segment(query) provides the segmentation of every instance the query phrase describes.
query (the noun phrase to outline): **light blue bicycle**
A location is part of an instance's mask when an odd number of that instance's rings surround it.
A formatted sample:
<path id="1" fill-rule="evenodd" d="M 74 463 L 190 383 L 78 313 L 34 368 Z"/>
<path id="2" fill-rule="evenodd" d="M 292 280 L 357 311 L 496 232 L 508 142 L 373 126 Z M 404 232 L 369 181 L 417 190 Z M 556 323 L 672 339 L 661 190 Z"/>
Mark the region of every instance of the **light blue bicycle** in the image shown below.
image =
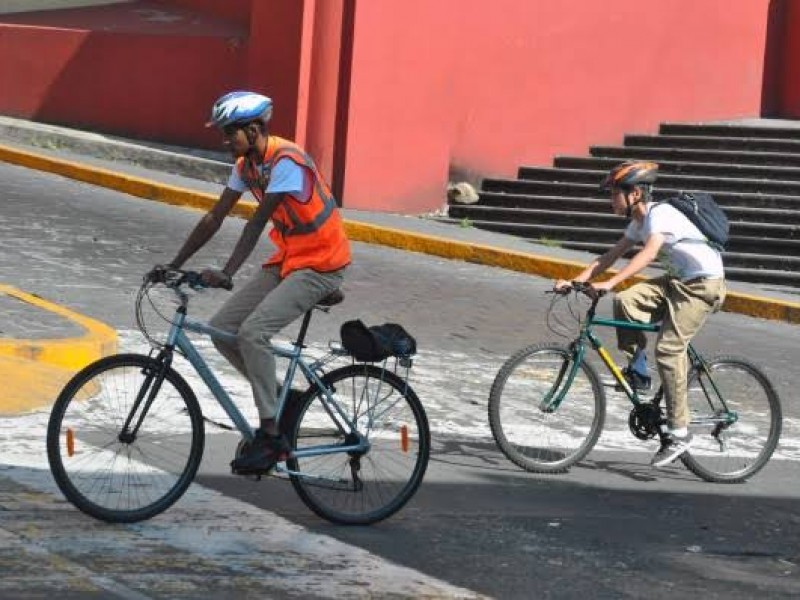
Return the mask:
<path id="1" fill-rule="evenodd" d="M 48 456 L 53 477 L 68 500 L 87 514 L 107 522 L 135 522 L 150 518 L 169 508 L 187 489 L 200 466 L 204 445 L 204 420 L 198 400 L 186 380 L 172 367 L 175 351 L 186 357 L 242 435 L 237 454 L 252 440 L 255 433 L 187 336 L 186 330 L 218 338 L 230 335 L 188 317 L 189 289 L 202 287 L 197 272 L 170 271 L 164 283 L 179 299 L 165 343 L 156 344 L 138 318 L 141 330 L 155 346 L 150 355 L 122 354 L 106 357 L 84 368 L 65 387 L 52 408 L 47 435 Z M 288 476 L 302 501 L 318 515 L 335 523 L 369 524 L 393 515 L 412 497 L 423 479 L 430 453 L 430 436 L 425 410 L 407 381 L 412 362 L 410 356 L 392 357 L 380 363 L 362 363 L 350 358 L 350 364 L 325 373 L 326 364 L 349 355 L 343 347 L 334 345 L 323 358 L 308 363 L 302 352 L 313 309 L 305 314 L 297 339 L 289 346 L 274 345 L 275 355 L 290 360 L 279 396 L 278 421 L 292 449 L 287 461 L 278 464 L 274 473 Z M 290 389 L 298 368 L 309 384 L 304 393 Z M 326 311 L 344 298 L 337 291 L 315 307 Z M 154 283 L 144 283 L 136 300 L 137 316 Z"/>

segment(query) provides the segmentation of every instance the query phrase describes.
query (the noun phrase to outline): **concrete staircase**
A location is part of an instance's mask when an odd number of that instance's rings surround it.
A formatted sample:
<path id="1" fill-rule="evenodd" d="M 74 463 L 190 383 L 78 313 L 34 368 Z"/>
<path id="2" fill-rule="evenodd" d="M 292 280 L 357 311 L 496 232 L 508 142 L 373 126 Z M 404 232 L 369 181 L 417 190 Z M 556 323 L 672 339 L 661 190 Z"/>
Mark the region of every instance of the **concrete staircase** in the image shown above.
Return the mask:
<path id="1" fill-rule="evenodd" d="M 553 167 L 520 167 L 517 179 L 485 179 L 477 203 L 472 205 L 450 205 L 448 220 L 457 221 L 468 219 L 476 227 L 512 234 L 562 247 L 601 253 L 616 241 L 625 227 L 625 220 L 610 213 L 609 198 L 598 190 L 598 183 L 612 166 L 625 159 L 647 159 L 660 163 L 660 174 L 655 192 L 656 198 L 673 195 L 682 190 L 709 191 L 727 212 L 731 225 L 731 237 L 724 256 L 728 279 L 800 287 L 800 124 L 779 126 L 761 121 L 757 124 L 661 124 L 659 135 L 627 135 L 622 147 L 595 146 L 590 149 L 590 157 L 558 156 Z"/>

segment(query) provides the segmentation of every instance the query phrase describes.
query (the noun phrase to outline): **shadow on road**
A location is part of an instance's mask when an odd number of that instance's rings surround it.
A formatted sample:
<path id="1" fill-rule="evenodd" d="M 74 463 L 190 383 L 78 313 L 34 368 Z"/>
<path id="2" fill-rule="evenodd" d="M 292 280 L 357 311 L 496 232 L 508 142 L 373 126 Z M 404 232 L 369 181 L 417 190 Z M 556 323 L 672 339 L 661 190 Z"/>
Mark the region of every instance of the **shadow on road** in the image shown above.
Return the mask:
<path id="1" fill-rule="evenodd" d="M 203 475 L 201 483 L 274 512 L 312 530 L 367 549 L 392 561 L 497 598 L 610 598 L 631 597 L 672 598 L 677 594 L 701 594 L 707 598 L 799 597 L 800 593 L 800 488 L 787 489 L 783 482 L 799 480 L 795 463 L 776 463 L 748 484 L 714 485 L 700 481 L 680 466 L 657 472 L 648 467 L 649 455 L 593 452 L 585 463 L 564 475 L 537 475 L 522 471 L 506 460 L 489 441 L 438 439 L 425 481 L 413 500 L 395 517 L 371 527 L 340 527 L 320 520 L 301 503 L 288 483 L 273 479 L 261 482 L 242 481 L 228 476 Z"/>

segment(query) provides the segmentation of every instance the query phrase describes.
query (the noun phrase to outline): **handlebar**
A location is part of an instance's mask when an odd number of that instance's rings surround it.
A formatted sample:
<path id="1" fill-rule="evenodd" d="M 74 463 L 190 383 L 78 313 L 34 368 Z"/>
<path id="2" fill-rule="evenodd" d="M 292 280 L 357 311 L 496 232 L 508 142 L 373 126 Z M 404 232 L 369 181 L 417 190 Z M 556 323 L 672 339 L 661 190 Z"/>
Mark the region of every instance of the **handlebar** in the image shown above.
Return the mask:
<path id="1" fill-rule="evenodd" d="M 566 295 L 573 291 L 577 293 L 582 293 L 587 296 L 599 299 L 608 293 L 606 290 L 595 290 L 590 283 L 578 281 L 572 281 L 569 286 L 559 289 L 554 289 L 551 291 L 545 293 L 551 293 L 559 295 Z"/>
<path id="2" fill-rule="evenodd" d="M 146 282 L 161 283 L 177 291 L 179 287 L 185 284 L 194 290 L 198 290 L 205 289 L 210 287 L 203 281 L 200 273 L 193 271 L 189 271 L 168 267 L 165 267 L 152 270 L 145 278 Z M 232 281 L 228 281 L 225 285 L 219 286 L 229 291 L 233 289 Z"/>

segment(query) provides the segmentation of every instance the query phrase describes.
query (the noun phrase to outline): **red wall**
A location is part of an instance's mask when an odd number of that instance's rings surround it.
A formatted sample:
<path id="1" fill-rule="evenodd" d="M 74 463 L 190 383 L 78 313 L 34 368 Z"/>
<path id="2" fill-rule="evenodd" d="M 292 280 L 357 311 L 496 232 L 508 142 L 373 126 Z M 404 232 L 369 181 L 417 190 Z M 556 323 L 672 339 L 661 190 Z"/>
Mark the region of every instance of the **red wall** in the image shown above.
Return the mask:
<path id="1" fill-rule="evenodd" d="M 160 5 L 152 1 L 91 8 L 5 15 L 0 20 L 0 113 L 7 115 L 145 139 L 219 147 L 219 136 L 203 128 L 214 98 L 244 81 L 247 58 L 247 31 L 235 23 L 177 9 L 169 11 L 170 20 L 159 18 Z"/>
<path id="2" fill-rule="evenodd" d="M 271 130 L 279 135 L 294 138 L 296 133 L 299 81 L 299 65 L 304 41 L 301 33 L 303 22 L 304 2 L 296 0 L 271 0 L 267 2 L 260 0 L 253 4 L 249 37 L 250 47 L 248 52 L 246 77 L 240 86 L 263 93 L 271 97 L 274 102 L 273 116 Z"/>
<path id="3" fill-rule="evenodd" d="M 556 153 L 585 154 L 590 143 L 619 143 L 624 132 L 654 130 L 659 122 L 669 120 L 699 120 L 759 115 L 768 0 L 678 0 L 643 3 L 639 0 L 571 0 L 567 11 L 563 2 L 494 0 L 489 9 L 483 0 L 384 0 L 357 3 L 347 150 L 346 206 L 412 212 L 439 207 L 444 201 L 444 188 L 451 168 L 459 176 L 471 173 L 512 176 L 520 164 L 549 164 Z"/>
<path id="4" fill-rule="evenodd" d="M 243 26 L 249 26 L 253 2 L 257 0 L 155 0 L 166 7 L 180 7 L 217 16 L 223 18 L 233 20 Z"/>
<path id="5" fill-rule="evenodd" d="M 774 35 L 779 38 L 778 46 L 780 48 L 772 58 L 774 62 L 773 69 L 776 73 L 771 82 L 775 87 L 772 91 L 773 95 L 772 99 L 773 115 L 785 118 L 800 118 L 800 78 L 798 74 L 800 70 L 800 35 L 795 34 L 800 32 L 800 4 L 795 1 L 779 1 L 773 0 L 773 8 L 779 12 L 775 25 Z"/>
<path id="6" fill-rule="evenodd" d="M 297 139 L 313 157 L 321 171 L 329 181 L 334 183 L 334 188 L 340 188 L 343 181 L 343 170 L 341 165 L 334 165 L 337 147 L 344 144 L 344 139 L 336 140 L 338 125 L 341 139 L 343 127 L 347 125 L 340 120 L 341 103 L 347 100 L 339 98 L 342 77 L 347 75 L 347 70 L 340 67 L 340 57 L 342 50 L 341 36 L 344 5 L 344 0 L 317 0 L 313 12 L 309 11 L 313 19 L 310 47 L 306 47 L 308 68 L 304 73 L 304 82 L 305 103 L 301 103 L 298 113 L 299 124 Z"/>
<path id="7" fill-rule="evenodd" d="M 212 100 L 227 91 L 248 86 L 271 95 L 276 103 L 273 132 L 305 143 L 347 207 L 415 213 L 442 206 L 447 179 L 476 179 L 490 175 L 513 176 L 521 164 L 549 164 L 556 153 L 585 154 L 590 144 L 619 143 L 624 132 L 653 131 L 661 120 L 706 120 L 759 115 L 762 101 L 762 80 L 781 80 L 771 87 L 771 103 L 800 116 L 800 84 L 795 76 L 800 63 L 800 36 L 780 43 L 790 62 L 774 60 L 768 74 L 764 66 L 769 7 L 784 0 L 680 0 L 644 2 L 640 0 L 494 0 L 490 6 L 480 0 L 143 0 L 105 7 L 0 16 L 0 113 L 159 141 L 217 148 L 219 135 L 203 129 Z M 800 2 L 788 2 L 788 27 L 800 28 Z M 181 16 L 177 22 L 146 17 L 153 9 Z"/>

